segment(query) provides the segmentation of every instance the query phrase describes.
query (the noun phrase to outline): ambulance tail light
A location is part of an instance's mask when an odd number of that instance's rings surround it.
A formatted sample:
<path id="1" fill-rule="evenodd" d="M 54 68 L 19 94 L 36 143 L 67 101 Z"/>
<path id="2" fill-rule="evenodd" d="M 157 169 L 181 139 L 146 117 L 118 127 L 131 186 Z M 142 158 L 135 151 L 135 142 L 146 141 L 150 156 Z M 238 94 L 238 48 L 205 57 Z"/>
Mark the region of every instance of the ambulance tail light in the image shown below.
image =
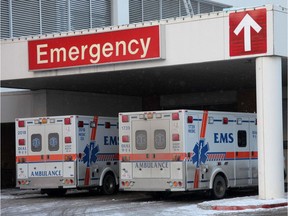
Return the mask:
<path id="1" fill-rule="evenodd" d="M 182 187 L 182 182 L 180 180 L 178 183 L 179 188 L 180 187 Z"/>
<path id="2" fill-rule="evenodd" d="M 18 158 L 18 163 L 26 163 L 26 158 L 22 157 L 20 158 Z"/>
<path id="3" fill-rule="evenodd" d="M 30 181 L 28 180 L 20 180 L 22 181 L 18 181 L 18 185 L 29 185 Z"/>
<path id="4" fill-rule="evenodd" d="M 25 121 L 18 121 L 18 127 L 25 127 Z"/>
<path id="5" fill-rule="evenodd" d="M 172 113 L 172 120 L 179 120 L 179 113 Z"/>
<path id="6" fill-rule="evenodd" d="M 125 162 L 129 162 L 130 161 L 130 157 L 128 156 L 122 156 L 122 161 Z"/>
<path id="7" fill-rule="evenodd" d="M 82 121 L 78 121 L 78 126 L 79 128 L 83 128 L 84 126 L 84 122 Z"/>
<path id="8" fill-rule="evenodd" d="M 71 118 L 65 118 L 64 121 L 65 126 L 66 125 L 70 125 L 71 123 Z"/>
<path id="9" fill-rule="evenodd" d="M 178 134 L 172 134 L 172 141 L 180 141 L 180 135 Z"/>
<path id="10" fill-rule="evenodd" d="M 187 123 L 188 123 L 192 124 L 193 122 L 193 116 L 188 116 L 187 119 Z"/>
<path id="11" fill-rule="evenodd" d="M 72 155 L 65 155 L 65 159 L 64 157 L 65 161 L 72 161 Z"/>
<path id="12" fill-rule="evenodd" d="M 129 142 L 129 136 L 128 135 L 124 135 L 123 137 L 122 135 L 122 142 Z"/>
<path id="13" fill-rule="evenodd" d="M 172 161 L 180 161 L 181 159 L 181 155 L 177 154 L 176 154 L 172 156 Z"/>
<path id="14" fill-rule="evenodd" d="M 18 142 L 18 144 L 23 146 L 24 144 L 25 146 L 25 139 L 19 139 Z"/>
<path id="15" fill-rule="evenodd" d="M 72 143 L 72 141 L 71 137 L 65 137 L 65 143 Z"/>
<path id="16" fill-rule="evenodd" d="M 223 120 L 223 124 L 228 124 L 229 121 L 227 117 L 224 117 Z"/>
<path id="17" fill-rule="evenodd" d="M 129 122 L 129 116 L 127 115 L 122 115 L 122 122 Z"/>
<path id="18" fill-rule="evenodd" d="M 132 187 L 133 186 L 135 182 L 131 181 L 122 181 L 121 184 L 123 187 Z"/>

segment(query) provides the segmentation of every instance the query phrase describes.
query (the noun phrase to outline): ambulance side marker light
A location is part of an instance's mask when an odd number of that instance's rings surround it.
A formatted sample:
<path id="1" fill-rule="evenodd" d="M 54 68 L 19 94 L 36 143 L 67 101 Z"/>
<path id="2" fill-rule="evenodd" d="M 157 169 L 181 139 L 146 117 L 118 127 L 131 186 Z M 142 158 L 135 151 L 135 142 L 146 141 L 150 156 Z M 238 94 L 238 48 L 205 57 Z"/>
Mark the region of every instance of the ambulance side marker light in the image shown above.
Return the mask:
<path id="1" fill-rule="evenodd" d="M 242 118 L 237 118 L 237 125 L 242 125 Z"/>
<path id="2" fill-rule="evenodd" d="M 172 113 L 172 120 L 179 120 L 179 113 Z"/>
<path id="3" fill-rule="evenodd" d="M 19 139 L 18 142 L 18 144 L 23 146 L 24 144 L 25 146 L 25 139 Z"/>
<path id="4" fill-rule="evenodd" d="M 172 134 L 172 141 L 180 141 L 180 135 L 178 134 Z"/>
<path id="5" fill-rule="evenodd" d="M 157 119 L 162 118 L 162 114 L 161 113 L 157 113 L 156 116 Z"/>
<path id="6" fill-rule="evenodd" d="M 149 112 L 148 114 L 147 112 L 147 119 L 153 119 L 153 113 Z"/>
<path id="7" fill-rule="evenodd" d="M 129 116 L 127 115 L 122 115 L 122 122 L 129 122 Z"/>
<path id="8" fill-rule="evenodd" d="M 64 121 L 65 126 L 66 125 L 70 125 L 71 123 L 71 119 L 69 118 L 65 118 Z"/>
<path id="9" fill-rule="evenodd" d="M 18 121 L 18 127 L 25 127 L 25 121 Z"/>
<path id="10" fill-rule="evenodd" d="M 45 118 L 42 119 L 42 124 L 47 124 L 47 119 Z"/>
<path id="11" fill-rule="evenodd" d="M 111 128 L 111 123 L 109 122 L 105 122 L 105 128 L 107 129 Z"/>
<path id="12" fill-rule="evenodd" d="M 72 141 L 71 137 L 65 137 L 65 143 L 72 143 Z"/>
<path id="13" fill-rule="evenodd" d="M 82 121 L 78 121 L 78 126 L 79 128 L 83 128 L 84 126 L 84 122 Z"/>
<path id="14" fill-rule="evenodd" d="M 129 136 L 128 135 L 124 135 L 123 137 L 122 135 L 122 142 L 129 142 Z"/>
<path id="15" fill-rule="evenodd" d="M 228 124 L 229 121 L 227 117 L 223 117 L 223 124 Z"/>
<path id="16" fill-rule="evenodd" d="M 213 117 L 209 117 L 208 119 L 208 123 L 211 124 L 215 123 L 214 122 L 214 118 Z"/>
<path id="17" fill-rule="evenodd" d="M 193 116 L 188 116 L 187 119 L 187 123 L 191 123 L 189 124 L 193 123 Z"/>

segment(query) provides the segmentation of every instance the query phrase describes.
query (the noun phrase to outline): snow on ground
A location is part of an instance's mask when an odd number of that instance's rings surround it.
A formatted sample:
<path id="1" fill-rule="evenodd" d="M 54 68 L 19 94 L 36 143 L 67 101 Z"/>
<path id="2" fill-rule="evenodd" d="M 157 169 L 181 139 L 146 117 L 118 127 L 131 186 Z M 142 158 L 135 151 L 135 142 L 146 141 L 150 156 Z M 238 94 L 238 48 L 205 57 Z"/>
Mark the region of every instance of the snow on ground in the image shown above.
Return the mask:
<path id="1" fill-rule="evenodd" d="M 286 202 L 287 204 L 288 197 L 288 193 L 284 193 L 284 198 L 271 199 L 265 200 L 259 199 L 259 197 L 257 196 L 237 197 L 238 198 L 225 199 L 213 201 L 208 201 L 200 203 L 199 206 L 203 208 L 208 208 L 211 206 L 255 206 L 270 205 L 284 203 Z"/>
<path id="2" fill-rule="evenodd" d="M 133 194 L 129 194 L 128 198 L 125 194 L 120 194 L 112 199 L 107 196 L 102 197 L 100 196 L 90 196 L 84 197 L 76 195 L 74 196 L 68 196 L 62 199 L 58 198 L 49 198 L 45 195 L 41 195 L 39 191 L 21 191 L 17 190 L 9 191 L 1 190 L 1 202 L 4 202 L 5 207 L 1 206 L 1 214 L 6 215 L 17 215 L 21 216 L 28 215 L 39 215 L 43 216 L 54 215 L 97 215 L 120 216 L 151 216 L 155 215 L 166 216 L 173 216 L 177 215 L 186 216 L 207 216 L 214 215 L 221 216 L 236 215 L 240 216 L 249 215 L 287 215 L 288 206 L 268 209 L 261 208 L 231 211 L 232 210 L 211 210 L 207 208 L 200 207 L 201 205 L 208 206 L 214 205 L 229 206 L 244 206 L 273 204 L 287 202 L 288 194 L 286 193 L 284 199 L 264 200 L 259 200 L 257 196 L 251 196 L 225 199 L 213 201 L 208 201 L 196 204 L 198 202 L 190 203 L 186 201 L 178 201 L 174 199 L 170 200 L 142 200 Z"/>

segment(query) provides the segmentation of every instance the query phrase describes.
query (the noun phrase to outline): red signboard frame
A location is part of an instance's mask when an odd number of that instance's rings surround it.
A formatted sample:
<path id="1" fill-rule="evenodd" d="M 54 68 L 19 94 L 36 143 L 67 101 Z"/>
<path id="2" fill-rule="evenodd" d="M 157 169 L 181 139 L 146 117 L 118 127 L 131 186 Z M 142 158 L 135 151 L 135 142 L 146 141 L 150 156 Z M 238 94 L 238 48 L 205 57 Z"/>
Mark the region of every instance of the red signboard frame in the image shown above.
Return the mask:
<path id="1" fill-rule="evenodd" d="M 48 70 L 61 68 L 87 66 L 92 65 L 107 64 L 124 62 L 157 59 L 161 58 L 161 34 L 160 25 L 145 27 L 121 30 L 97 33 L 73 36 L 61 37 L 28 41 L 29 71 L 43 70 Z"/>
<path id="2" fill-rule="evenodd" d="M 234 12 L 229 14 L 229 48 L 231 57 L 236 56 L 250 55 L 257 54 L 267 53 L 267 11 L 265 7 L 260 9 L 243 11 L 244 12 Z M 250 31 L 250 40 L 246 42 L 251 43 L 251 50 L 245 51 L 245 29 L 243 28 L 238 35 L 235 34 L 235 30 L 247 14 L 262 28 L 259 32 L 255 31 L 251 26 Z"/>

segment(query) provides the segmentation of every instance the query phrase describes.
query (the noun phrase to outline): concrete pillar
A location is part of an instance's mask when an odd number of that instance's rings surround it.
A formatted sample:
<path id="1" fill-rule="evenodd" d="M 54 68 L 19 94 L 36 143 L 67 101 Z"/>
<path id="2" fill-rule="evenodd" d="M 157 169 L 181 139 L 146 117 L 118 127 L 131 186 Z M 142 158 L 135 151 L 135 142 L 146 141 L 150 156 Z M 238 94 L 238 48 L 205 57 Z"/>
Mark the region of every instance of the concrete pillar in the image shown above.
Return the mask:
<path id="1" fill-rule="evenodd" d="M 122 25 L 129 24 L 129 0 L 124 0 L 118 1 L 120 0 L 112 0 L 112 25 Z"/>
<path id="2" fill-rule="evenodd" d="M 283 134 L 282 101 L 282 96 L 281 57 L 260 57 L 256 59 L 256 73 L 257 95 L 257 125 L 258 135 L 257 139 L 258 145 L 258 164 L 259 198 L 262 199 L 267 199 L 284 198 L 284 169 L 283 146 Z"/>

